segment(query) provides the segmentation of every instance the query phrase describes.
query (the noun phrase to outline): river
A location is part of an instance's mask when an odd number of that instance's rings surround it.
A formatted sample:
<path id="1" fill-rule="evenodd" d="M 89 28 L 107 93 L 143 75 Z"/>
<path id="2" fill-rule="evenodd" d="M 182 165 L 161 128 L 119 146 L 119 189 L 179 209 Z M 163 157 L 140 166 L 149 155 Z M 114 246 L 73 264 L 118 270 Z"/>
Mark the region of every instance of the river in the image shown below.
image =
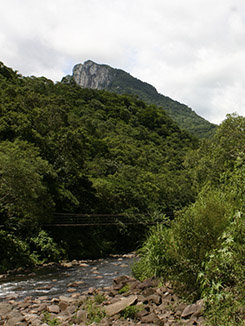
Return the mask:
<path id="1" fill-rule="evenodd" d="M 62 295 L 72 295 L 72 293 L 85 291 L 92 287 L 98 288 L 108 286 L 112 284 L 112 280 L 118 276 L 126 274 L 127 275 L 131 274 L 130 266 L 135 259 L 130 255 L 125 255 L 121 257 L 112 257 L 105 259 L 101 259 L 93 261 L 82 261 L 73 263 L 71 267 L 69 267 L 62 265 L 52 265 L 37 269 L 30 273 L 22 273 L 14 274 L 0 280 L 0 301 L 12 299 L 21 300 L 28 296 L 35 298 L 42 296 L 55 297 Z"/>

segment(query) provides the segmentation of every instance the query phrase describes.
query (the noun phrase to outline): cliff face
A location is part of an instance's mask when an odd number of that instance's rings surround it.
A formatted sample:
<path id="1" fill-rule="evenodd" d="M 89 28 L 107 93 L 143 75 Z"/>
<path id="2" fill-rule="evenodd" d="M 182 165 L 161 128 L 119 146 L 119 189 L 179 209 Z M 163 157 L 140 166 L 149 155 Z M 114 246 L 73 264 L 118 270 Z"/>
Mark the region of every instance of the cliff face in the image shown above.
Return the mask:
<path id="1" fill-rule="evenodd" d="M 99 89 L 105 89 L 110 84 L 113 79 L 114 75 L 113 70 L 111 67 L 105 65 L 101 65 L 97 64 L 90 60 L 89 60 L 82 64 L 78 64 L 74 66 L 73 70 L 73 74 L 72 76 L 75 82 L 82 87 L 86 88 Z"/>
<path id="2" fill-rule="evenodd" d="M 107 65 L 99 64 L 89 60 L 81 64 L 74 65 L 72 76 L 65 76 L 62 81 L 66 83 L 74 82 L 78 85 L 84 88 L 89 88 L 102 90 L 105 89 L 111 92 L 122 94 L 130 94 L 138 96 L 142 100 L 149 104 L 154 104 L 163 108 L 168 114 L 182 129 L 186 129 L 194 135 L 201 138 L 206 138 L 210 137 L 214 134 L 216 126 L 198 115 L 189 107 L 157 92 L 157 91 L 153 86 L 138 79 L 132 76 L 128 73 L 122 70 L 113 68 Z"/>

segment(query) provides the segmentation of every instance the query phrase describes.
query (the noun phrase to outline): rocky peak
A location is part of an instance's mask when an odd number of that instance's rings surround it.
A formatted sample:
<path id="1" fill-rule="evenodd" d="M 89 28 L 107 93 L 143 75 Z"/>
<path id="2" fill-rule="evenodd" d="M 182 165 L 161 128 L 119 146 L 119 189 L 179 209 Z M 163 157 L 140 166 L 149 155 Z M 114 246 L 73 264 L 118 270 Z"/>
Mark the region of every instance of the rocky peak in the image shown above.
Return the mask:
<path id="1" fill-rule="evenodd" d="M 83 63 L 82 65 L 81 63 L 74 66 L 73 70 L 73 74 L 72 76 L 75 82 L 80 86 L 85 88 L 102 89 L 106 88 L 114 78 L 113 68 L 109 66 L 105 65 L 101 65 L 94 62 L 90 60 L 89 60 Z"/>

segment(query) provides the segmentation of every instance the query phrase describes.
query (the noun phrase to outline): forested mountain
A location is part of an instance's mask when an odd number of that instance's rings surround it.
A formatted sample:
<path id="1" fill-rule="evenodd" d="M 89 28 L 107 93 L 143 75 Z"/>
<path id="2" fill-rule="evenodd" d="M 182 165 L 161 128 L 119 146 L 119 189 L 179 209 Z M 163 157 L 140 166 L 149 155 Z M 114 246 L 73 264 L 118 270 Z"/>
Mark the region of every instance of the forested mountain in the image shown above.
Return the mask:
<path id="1" fill-rule="evenodd" d="M 19 250 L 25 247 L 31 251 L 41 243 L 40 236 L 41 225 L 46 221 L 52 219 L 53 213 L 104 213 L 108 214 L 165 212 L 170 213 L 192 201 L 194 194 L 191 184 L 182 164 L 187 150 L 197 147 L 197 140 L 185 131 L 181 130 L 162 109 L 144 102 L 128 95 L 119 95 L 102 90 L 84 89 L 74 84 L 55 83 L 45 78 L 23 77 L 1 63 L 0 68 L 0 94 L 1 98 L 0 111 L 0 223 L 3 227 L 0 240 L 7 249 L 1 260 L 6 260 L 8 255 L 14 254 L 17 241 L 22 241 L 22 246 L 18 245 Z M 81 235 L 79 230 L 79 241 L 73 245 L 73 253 L 67 249 L 72 257 L 79 246 L 80 256 L 91 248 L 88 243 L 93 240 L 93 251 L 99 246 L 102 252 L 109 242 L 120 241 L 118 232 L 108 232 L 119 239 L 108 239 L 105 230 L 97 230 L 88 240 L 89 233 Z M 61 234 L 52 234 L 60 244 L 63 240 L 66 248 L 70 248 L 75 236 L 69 232 L 60 238 Z M 12 236 L 6 239 L 6 232 Z"/>
<path id="2" fill-rule="evenodd" d="M 48 227 L 43 224 L 53 220 L 54 213 L 100 213 L 109 214 L 128 213 L 133 222 L 139 212 L 141 217 L 146 213 L 151 222 L 157 215 L 161 222 L 151 228 L 139 252 L 140 258 L 133 267 L 134 275 L 140 279 L 151 277 L 160 277 L 161 283 L 169 280 L 177 292 L 189 300 L 205 299 L 206 307 L 205 318 L 208 325 L 243 326 L 245 318 L 244 308 L 245 304 L 245 180 L 245 118 L 234 114 L 228 116 L 217 129 L 213 138 L 200 140 L 179 128 L 161 107 L 146 103 L 134 96 L 111 93 L 107 91 L 81 87 L 72 82 L 55 84 L 46 78 L 23 77 L 0 62 L 0 272 L 12 268 L 62 259 L 97 257 L 104 254 L 133 249 L 144 236 L 145 227 L 128 227 L 122 224 L 110 227 L 63 228 L 57 229 Z M 92 79 L 87 83 L 99 81 Z"/>
<path id="3" fill-rule="evenodd" d="M 120 94 L 130 94 L 135 95 L 147 103 L 156 105 L 163 108 L 174 121 L 182 128 L 189 131 L 194 135 L 201 138 L 206 138 L 210 137 L 214 134 L 216 126 L 198 115 L 189 107 L 157 92 L 157 90 L 151 85 L 131 76 L 130 74 L 122 70 L 113 68 L 107 65 L 101 65 L 89 60 L 83 64 L 79 64 L 74 67 L 72 76 L 67 76 L 62 80 L 68 82 L 74 81 L 79 85 L 86 88 L 101 89 L 105 89 Z"/>

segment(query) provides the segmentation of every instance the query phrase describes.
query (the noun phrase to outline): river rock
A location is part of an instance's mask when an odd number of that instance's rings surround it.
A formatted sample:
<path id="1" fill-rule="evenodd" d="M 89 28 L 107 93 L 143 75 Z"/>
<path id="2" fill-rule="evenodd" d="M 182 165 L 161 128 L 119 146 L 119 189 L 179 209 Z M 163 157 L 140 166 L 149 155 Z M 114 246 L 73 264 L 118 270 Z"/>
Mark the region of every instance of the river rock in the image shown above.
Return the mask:
<path id="1" fill-rule="evenodd" d="M 50 305 L 52 306 L 48 306 L 47 309 L 50 313 L 54 313 L 58 314 L 60 311 L 60 309 L 58 305 Z"/>
<path id="2" fill-rule="evenodd" d="M 155 313 L 151 313 L 147 315 L 146 315 L 141 318 L 141 321 L 144 323 L 152 323 L 157 324 L 159 323 L 159 319 Z"/>
<path id="3" fill-rule="evenodd" d="M 61 264 L 64 265 L 62 266 L 69 268 L 73 266 L 74 265 L 70 262 L 66 263 L 66 262 Z"/>
<path id="4" fill-rule="evenodd" d="M 64 296 L 60 296 L 59 299 L 59 301 L 62 301 L 67 303 L 70 304 L 74 301 L 71 297 Z"/>
<path id="5" fill-rule="evenodd" d="M 98 289 L 92 288 L 81 293 L 72 294 L 73 297 L 63 295 L 58 298 L 42 297 L 38 299 L 27 297 L 21 302 L 13 300 L 8 302 L 0 302 L 0 325 L 9 326 L 47 326 L 44 322 L 45 311 L 51 314 L 50 317 L 59 320 L 60 325 L 65 326 L 76 325 L 85 326 L 89 321 L 89 311 L 86 303 L 89 299 L 97 310 L 105 311 L 106 315 L 100 323 L 98 324 L 102 326 L 129 326 L 138 325 L 181 326 L 202 325 L 204 322 L 202 315 L 204 307 L 203 299 L 189 305 L 184 303 L 178 298 L 170 284 L 166 284 L 159 288 L 157 286 L 158 282 L 153 279 L 149 279 L 143 282 L 138 281 L 131 277 L 127 276 L 120 276 L 115 279 L 112 286 Z M 141 310 L 135 314 L 135 319 L 127 318 L 126 320 L 122 318 L 120 312 L 131 305 L 137 304 Z M 98 293 L 105 298 L 103 303 L 97 305 Z M 83 282 L 78 280 L 69 284 L 70 288 Z M 124 291 L 118 291 L 127 284 L 128 286 Z"/>
<path id="6" fill-rule="evenodd" d="M 109 305 L 105 307 L 105 311 L 108 316 L 112 316 L 117 314 L 124 309 L 129 306 L 135 303 L 137 299 L 137 295 L 133 295 L 126 298 L 124 298 L 117 302 Z"/>
<path id="7" fill-rule="evenodd" d="M 197 301 L 195 304 L 188 305 L 184 310 L 181 315 L 182 319 L 183 318 L 187 317 L 191 315 L 198 316 L 200 315 L 203 309 L 204 303 L 204 301 L 202 300 Z"/>
<path id="8" fill-rule="evenodd" d="M 84 284 L 84 281 L 80 280 L 81 281 L 78 281 L 67 284 L 67 287 L 77 287 L 82 284 Z"/>
<path id="9" fill-rule="evenodd" d="M 8 313 L 12 310 L 12 306 L 10 304 L 6 303 L 0 303 L 0 315 L 6 315 Z"/>
<path id="10" fill-rule="evenodd" d="M 59 305 L 60 311 L 65 311 L 67 308 L 69 304 L 67 302 L 61 301 L 60 301 L 58 305 Z"/>
<path id="11" fill-rule="evenodd" d="M 24 317 L 18 310 L 14 309 L 15 310 L 12 310 L 8 316 L 8 325 L 11 326 L 15 326 L 19 323 L 23 321 L 24 321 Z"/>
<path id="12" fill-rule="evenodd" d="M 86 311 L 82 310 L 79 310 L 76 315 L 76 322 L 80 324 L 80 323 L 85 322 L 86 322 L 87 318 L 87 314 Z"/>
<path id="13" fill-rule="evenodd" d="M 148 302 L 152 302 L 155 303 L 157 305 L 159 305 L 161 302 L 161 296 L 156 294 L 154 294 L 150 295 L 148 298 L 147 296 L 147 300 Z"/>
<path id="14" fill-rule="evenodd" d="M 82 267 L 87 267 L 90 266 L 86 263 L 80 263 L 79 266 Z"/>

